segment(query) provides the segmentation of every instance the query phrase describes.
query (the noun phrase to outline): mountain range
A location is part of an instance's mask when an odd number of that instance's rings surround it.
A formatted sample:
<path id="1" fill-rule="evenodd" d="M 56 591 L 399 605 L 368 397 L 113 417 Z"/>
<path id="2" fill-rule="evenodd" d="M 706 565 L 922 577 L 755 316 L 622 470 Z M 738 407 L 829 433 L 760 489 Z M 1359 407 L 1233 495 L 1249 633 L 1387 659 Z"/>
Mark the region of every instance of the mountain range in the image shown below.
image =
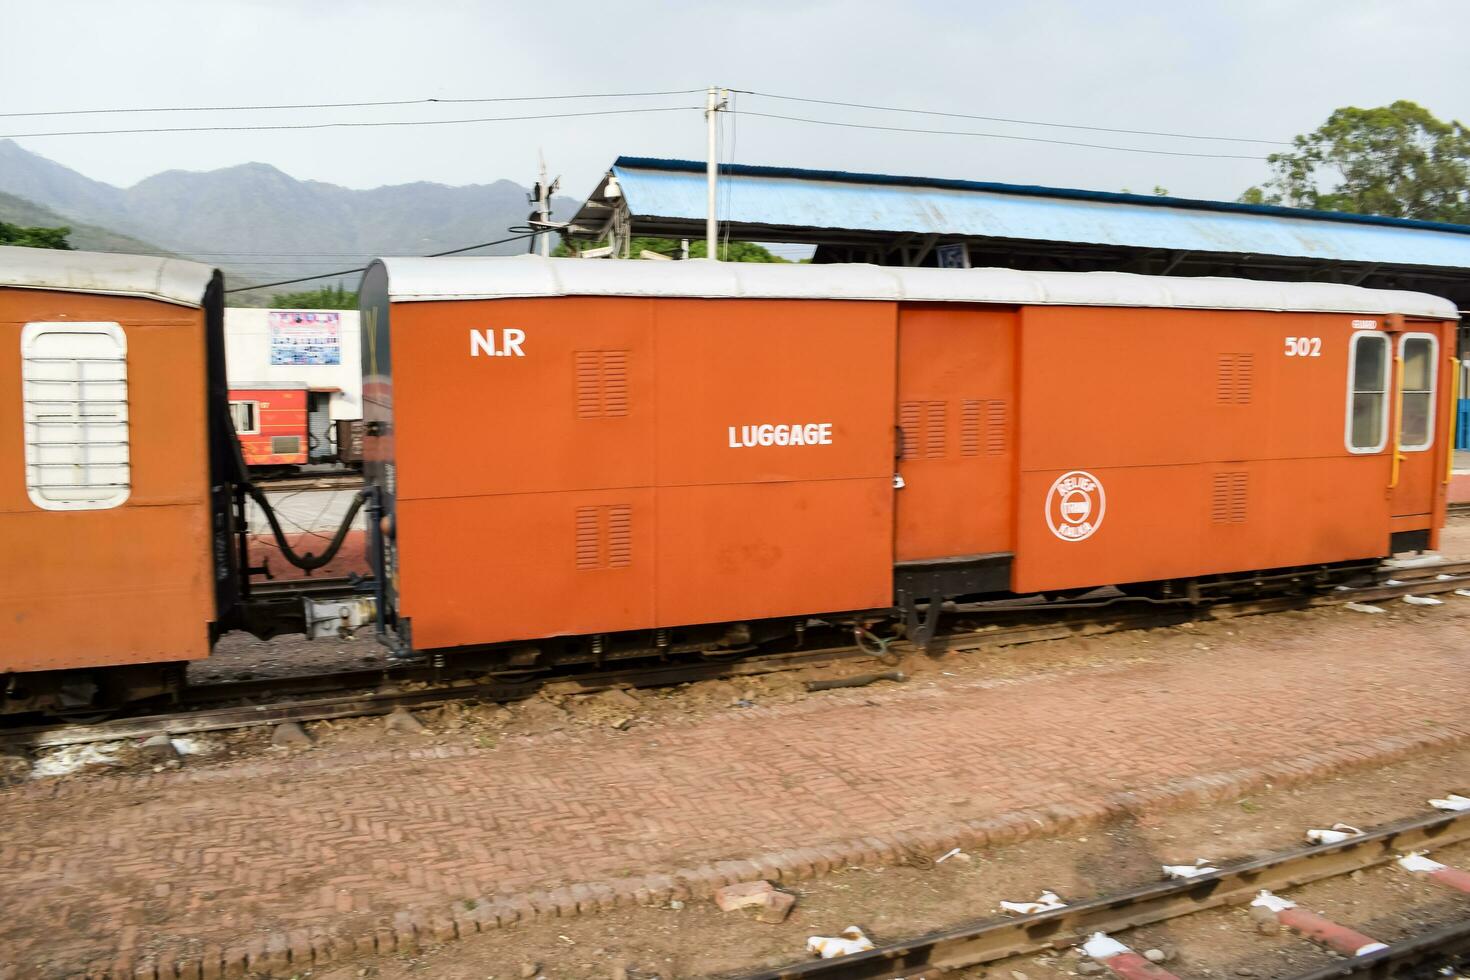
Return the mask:
<path id="1" fill-rule="evenodd" d="M 205 172 L 165 170 L 124 189 L 93 179 L 6 140 L 0 140 L 0 220 L 29 225 L 68 224 L 73 230 L 70 240 L 77 248 L 179 255 L 220 266 L 232 285 L 253 284 L 350 268 L 374 256 L 426 254 L 509 236 L 508 227 L 523 224 L 529 212 L 528 189 L 509 180 L 460 186 L 421 182 L 359 190 L 318 181 L 299 180 L 268 164 L 251 163 Z M 553 200 L 554 217 L 566 221 L 580 203 L 562 196 Z M 474 254 L 513 254 L 527 250 L 520 241 L 481 250 Z M 303 289 L 340 281 L 324 279 L 286 288 Z M 354 288 L 358 277 L 354 273 L 339 280 Z M 237 294 L 261 303 L 265 296 Z"/>

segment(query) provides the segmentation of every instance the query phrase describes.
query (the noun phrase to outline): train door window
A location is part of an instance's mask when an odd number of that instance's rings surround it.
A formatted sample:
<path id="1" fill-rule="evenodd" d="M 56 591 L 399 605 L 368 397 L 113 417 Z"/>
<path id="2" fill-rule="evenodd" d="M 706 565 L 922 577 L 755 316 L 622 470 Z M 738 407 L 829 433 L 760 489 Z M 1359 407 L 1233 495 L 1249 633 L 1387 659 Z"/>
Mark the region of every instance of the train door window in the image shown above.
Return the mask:
<path id="1" fill-rule="evenodd" d="M 1407 333 L 1400 339 L 1400 355 L 1403 361 L 1402 408 L 1400 423 L 1400 448 L 1404 451 L 1425 451 L 1433 445 L 1435 396 L 1437 369 L 1437 339 L 1433 334 Z"/>
<path id="2" fill-rule="evenodd" d="M 131 488 L 126 337 L 118 323 L 35 322 L 26 324 L 21 333 L 23 420 L 27 492 L 34 505 L 47 510 L 81 510 L 114 508 L 128 499 Z"/>
<path id="3" fill-rule="evenodd" d="M 1346 440 L 1348 450 L 1356 454 L 1381 452 L 1387 442 L 1388 396 L 1390 373 L 1390 342 L 1386 334 L 1375 332 L 1360 332 L 1353 335 L 1350 348 Z"/>
<path id="4" fill-rule="evenodd" d="M 259 433 L 259 401 L 233 401 L 229 403 L 232 422 L 237 435 L 251 435 Z"/>

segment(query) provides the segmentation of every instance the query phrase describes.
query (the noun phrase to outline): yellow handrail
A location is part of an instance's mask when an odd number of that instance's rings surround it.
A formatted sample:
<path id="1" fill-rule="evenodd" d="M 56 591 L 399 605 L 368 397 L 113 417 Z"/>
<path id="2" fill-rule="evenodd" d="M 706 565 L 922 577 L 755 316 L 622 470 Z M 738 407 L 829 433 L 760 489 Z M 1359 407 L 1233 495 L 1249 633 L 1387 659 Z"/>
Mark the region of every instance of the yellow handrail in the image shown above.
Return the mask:
<path id="1" fill-rule="evenodd" d="M 1399 354 L 1395 359 L 1395 373 L 1396 409 L 1392 424 L 1392 456 L 1390 489 L 1396 488 L 1399 482 L 1401 461 L 1403 457 L 1401 450 L 1401 435 L 1403 419 L 1403 386 L 1404 364 L 1403 357 Z"/>
<path id="2" fill-rule="evenodd" d="M 1457 429 L 1459 388 L 1461 369 L 1461 361 L 1451 354 L 1448 358 L 1450 365 L 1450 397 L 1447 424 L 1445 428 L 1446 436 L 1446 471 L 1443 483 L 1448 484 L 1452 481 L 1455 458 L 1455 438 Z"/>

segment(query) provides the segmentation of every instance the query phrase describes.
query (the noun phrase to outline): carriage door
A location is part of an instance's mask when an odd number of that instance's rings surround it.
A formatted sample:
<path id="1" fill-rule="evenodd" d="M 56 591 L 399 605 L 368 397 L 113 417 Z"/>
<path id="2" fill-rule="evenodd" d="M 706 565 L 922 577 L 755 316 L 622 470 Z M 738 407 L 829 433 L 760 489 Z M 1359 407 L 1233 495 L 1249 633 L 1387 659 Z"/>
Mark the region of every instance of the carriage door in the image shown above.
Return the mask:
<path id="1" fill-rule="evenodd" d="M 1441 416 L 1440 380 L 1446 376 L 1441 324 L 1404 322 L 1392 317 L 1388 336 L 1392 351 L 1389 448 L 1390 452 L 1390 506 L 1392 532 L 1403 536 L 1395 546 L 1428 547 L 1413 540 L 1414 536 L 1406 533 L 1431 529 L 1436 500 L 1447 468 L 1440 446 L 1452 421 Z"/>
<path id="2" fill-rule="evenodd" d="M 1012 551 L 1012 531 L 1015 436 L 1015 334 L 1018 315 L 1015 309 L 954 304 L 902 305 L 899 316 L 897 451 L 896 470 L 903 487 L 897 490 L 895 555 L 899 562 L 996 556 Z"/>

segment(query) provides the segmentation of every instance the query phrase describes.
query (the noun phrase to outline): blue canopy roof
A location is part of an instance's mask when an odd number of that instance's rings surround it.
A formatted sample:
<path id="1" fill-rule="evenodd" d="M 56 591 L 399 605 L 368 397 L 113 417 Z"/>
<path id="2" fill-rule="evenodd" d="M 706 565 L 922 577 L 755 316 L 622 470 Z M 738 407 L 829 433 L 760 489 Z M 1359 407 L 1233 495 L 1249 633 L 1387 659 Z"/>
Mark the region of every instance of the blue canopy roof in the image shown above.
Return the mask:
<path id="1" fill-rule="evenodd" d="M 720 220 L 740 225 L 1063 242 L 1196 252 L 1296 257 L 1322 261 L 1470 269 L 1470 226 L 1269 206 L 1009 184 L 739 165 L 721 167 Z M 703 162 L 621 156 L 612 168 L 632 216 L 702 223 L 707 199 Z"/>

